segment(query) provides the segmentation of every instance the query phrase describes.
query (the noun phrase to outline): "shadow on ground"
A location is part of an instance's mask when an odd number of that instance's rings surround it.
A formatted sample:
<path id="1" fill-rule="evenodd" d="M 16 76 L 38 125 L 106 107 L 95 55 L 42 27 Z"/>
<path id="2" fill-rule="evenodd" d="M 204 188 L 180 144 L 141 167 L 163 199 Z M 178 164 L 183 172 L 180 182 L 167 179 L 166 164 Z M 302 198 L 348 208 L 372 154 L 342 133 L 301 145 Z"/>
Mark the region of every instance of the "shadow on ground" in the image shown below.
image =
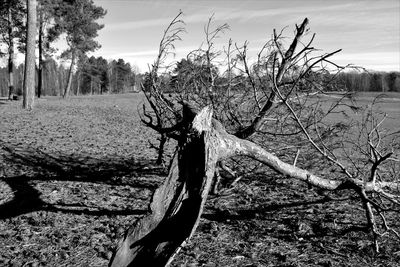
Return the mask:
<path id="1" fill-rule="evenodd" d="M 4 189 L 8 187 L 9 197 L 5 200 L 0 198 L 0 219 L 10 218 L 35 211 L 48 211 L 99 216 L 104 215 L 139 215 L 147 213 L 147 209 L 111 209 L 98 206 L 89 206 L 81 203 L 69 204 L 64 201 L 55 205 L 43 200 L 42 193 L 34 186 L 41 182 L 56 183 L 60 181 L 82 183 L 86 184 L 89 188 L 96 184 L 101 184 L 113 187 L 126 186 L 133 188 L 153 191 L 159 184 L 161 177 L 165 175 L 163 168 L 155 166 L 153 161 L 141 159 L 124 159 L 116 157 L 108 157 L 98 158 L 88 155 L 75 154 L 71 155 L 55 154 L 50 154 L 42 151 L 0 141 L 0 169 L 0 182 L 4 182 L 0 187 L 4 197 Z M 131 196 L 133 202 L 137 197 Z"/>

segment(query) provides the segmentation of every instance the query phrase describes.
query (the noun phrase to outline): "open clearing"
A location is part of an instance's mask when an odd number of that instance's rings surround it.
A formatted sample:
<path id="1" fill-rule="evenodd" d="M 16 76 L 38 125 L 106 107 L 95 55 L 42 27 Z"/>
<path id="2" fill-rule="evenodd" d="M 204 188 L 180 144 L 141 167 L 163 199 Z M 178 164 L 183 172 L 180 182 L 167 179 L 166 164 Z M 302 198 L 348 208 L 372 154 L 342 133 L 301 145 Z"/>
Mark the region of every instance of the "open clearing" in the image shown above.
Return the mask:
<path id="1" fill-rule="evenodd" d="M 156 141 L 156 134 L 141 124 L 136 110 L 143 101 L 141 93 L 121 95 L 74 97 L 66 101 L 53 96 L 38 100 L 34 112 L 28 112 L 20 108 L 21 102 L 0 101 L 0 266 L 107 266 L 113 247 L 129 225 L 145 214 L 153 191 L 162 181 L 166 171 L 153 165 L 156 153 L 148 144 Z M 268 170 L 261 169 L 255 174 L 244 178 L 230 194 L 209 199 L 198 229 L 191 241 L 174 260 L 172 266 L 397 266 L 400 261 L 400 243 L 390 238 L 382 241 L 382 253 L 377 256 L 373 254 L 369 235 L 350 227 L 364 225 L 365 221 L 361 206 L 352 207 L 340 201 L 328 202 L 319 190 L 309 189 L 306 185 L 288 180 Z M 400 129 L 400 104 L 398 96 L 390 96 L 380 107 L 390 113 L 390 130 Z M 359 98 L 367 103 L 373 96 Z"/>

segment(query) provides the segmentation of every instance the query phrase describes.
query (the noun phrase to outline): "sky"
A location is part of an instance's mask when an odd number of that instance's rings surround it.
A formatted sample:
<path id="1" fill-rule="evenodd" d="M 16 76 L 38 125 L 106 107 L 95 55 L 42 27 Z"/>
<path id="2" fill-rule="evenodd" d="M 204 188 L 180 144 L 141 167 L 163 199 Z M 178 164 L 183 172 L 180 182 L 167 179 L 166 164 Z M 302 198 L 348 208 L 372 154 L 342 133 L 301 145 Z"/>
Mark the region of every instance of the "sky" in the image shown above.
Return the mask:
<path id="1" fill-rule="evenodd" d="M 282 0 L 278 1 L 262 0 L 216 0 L 212 1 L 192 0 L 94 0 L 95 4 L 101 6 L 107 10 L 107 15 L 99 22 L 105 25 L 97 39 L 102 47 L 91 55 L 102 56 L 107 59 L 116 59 L 121 58 L 139 68 L 141 72 L 147 71 L 149 64 L 153 63 L 156 57 L 158 47 L 163 31 L 171 20 L 182 10 L 184 14 L 182 18 L 186 24 L 186 32 L 182 36 L 183 40 L 176 43 L 176 50 L 175 61 L 185 57 L 187 53 L 201 46 L 205 39 L 204 26 L 214 13 L 214 25 L 229 24 L 230 29 L 215 42 L 216 49 L 226 47 L 230 38 L 239 45 L 249 41 L 249 55 L 254 57 L 263 44 L 271 38 L 273 29 L 279 31 L 284 28 L 284 35 L 289 37 L 293 36 L 295 24 L 300 24 L 306 16 L 310 21 L 309 27 L 311 33 L 316 33 L 314 47 L 320 49 L 322 53 L 331 52 L 342 48 L 342 52 L 332 58 L 335 63 L 342 65 L 352 64 L 372 70 L 385 71 L 400 71 L 400 0 L 361 0 L 355 1 L 333 0 L 328 1 L 318 0 Z"/>
<path id="2" fill-rule="evenodd" d="M 204 27 L 212 15 L 214 27 L 227 23 L 231 28 L 216 40 L 214 48 L 222 50 L 226 47 L 230 38 L 239 46 L 248 41 L 249 58 L 254 60 L 257 53 L 266 42 L 271 39 L 274 28 L 278 31 L 284 29 L 282 36 L 293 37 L 295 24 L 300 24 L 306 16 L 310 20 L 308 36 L 304 37 L 304 42 L 315 33 L 314 47 L 321 50 L 321 54 L 343 49 L 330 60 L 342 66 L 350 64 L 363 67 L 369 70 L 384 71 L 400 71 L 400 0 L 394 0 L 273 0 L 115 0 L 93 0 L 95 4 L 107 10 L 106 16 L 99 21 L 105 27 L 99 31 L 97 39 L 102 47 L 88 55 L 101 56 L 109 60 L 122 58 L 141 72 L 149 71 L 149 65 L 153 63 L 157 55 L 159 43 L 164 30 L 181 9 L 186 31 L 182 36 L 183 40 L 176 43 L 175 57 L 170 57 L 168 61 L 178 61 L 205 43 Z M 66 48 L 65 38 L 61 38 L 54 46 L 61 51 Z M 24 59 L 21 53 L 16 59 L 20 64 Z"/>

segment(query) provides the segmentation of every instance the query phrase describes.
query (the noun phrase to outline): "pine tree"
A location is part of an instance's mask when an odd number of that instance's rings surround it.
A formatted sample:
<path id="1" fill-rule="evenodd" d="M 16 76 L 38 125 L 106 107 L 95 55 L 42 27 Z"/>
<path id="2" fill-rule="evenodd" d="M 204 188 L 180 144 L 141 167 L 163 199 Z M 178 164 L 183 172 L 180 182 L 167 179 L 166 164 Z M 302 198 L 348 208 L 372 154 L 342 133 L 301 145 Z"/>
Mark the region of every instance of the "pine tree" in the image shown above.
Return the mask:
<path id="1" fill-rule="evenodd" d="M 27 0 L 27 34 L 26 43 L 25 66 L 24 76 L 23 93 L 23 108 L 30 110 L 32 110 L 34 104 L 35 82 L 35 43 L 36 29 L 37 17 L 36 10 L 37 4 L 36 0 Z"/>
<path id="2" fill-rule="evenodd" d="M 62 30 L 62 31 L 66 33 L 66 40 L 69 48 L 62 53 L 62 57 L 71 59 L 67 82 L 63 94 L 63 98 L 68 97 L 72 82 L 73 71 L 77 58 L 81 55 L 99 48 L 100 44 L 93 39 L 97 36 L 97 31 L 104 27 L 95 21 L 105 16 L 106 12 L 102 7 L 96 6 L 91 0 L 64 0 L 62 5 L 59 6 L 59 10 L 60 16 L 56 18 L 56 22 Z"/>

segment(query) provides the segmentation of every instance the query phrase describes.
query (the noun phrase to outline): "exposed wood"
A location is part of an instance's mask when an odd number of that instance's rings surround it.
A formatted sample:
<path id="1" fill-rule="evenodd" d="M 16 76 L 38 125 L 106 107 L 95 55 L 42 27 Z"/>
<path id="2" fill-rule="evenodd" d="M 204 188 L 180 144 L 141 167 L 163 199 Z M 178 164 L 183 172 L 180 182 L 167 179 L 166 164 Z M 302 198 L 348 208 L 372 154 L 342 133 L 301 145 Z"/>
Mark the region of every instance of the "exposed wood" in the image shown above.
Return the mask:
<path id="1" fill-rule="evenodd" d="M 188 130 L 183 131 L 178 145 L 178 152 L 174 155 L 168 176 L 163 185 L 155 191 L 150 207 L 151 213 L 129 230 L 119 245 L 110 265 L 114 267 L 131 266 L 167 266 L 173 257 L 192 235 L 196 228 L 211 186 L 216 167 L 218 161 L 239 155 L 250 157 L 268 166 L 274 170 L 289 177 L 301 180 L 307 183 L 324 189 L 331 190 L 351 189 L 364 192 L 373 191 L 377 192 L 386 187 L 394 188 L 399 185 L 395 183 L 365 183 L 360 180 L 347 178 L 334 180 L 316 175 L 293 165 L 284 162 L 258 145 L 250 141 L 241 139 L 227 132 L 220 122 L 212 118 L 212 111 L 210 107 L 206 107 L 196 115 L 196 109 L 186 103 L 183 107 L 183 119 Z"/>
<path id="2" fill-rule="evenodd" d="M 343 178 L 345 179 L 331 179 L 328 177 L 322 177 L 283 161 L 260 146 L 250 141 L 241 139 L 226 132 L 221 123 L 213 119 L 214 126 L 213 130 L 214 130 L 219 141 L 219 152 L 218 150 L 219 160 L 222 160 L 236 155 L 247 156 L 252 158 L 268 166 L 279 173 L 295 179 L 301 180 L 311 185 L 328 190 L 332 190 L 362 188 L 367 192 L 379 192 L 385 188 L 397 189 L 399 185 L 395 182 L 370 182 L 364 183 L 364 181 L 357 179 Z"/>
<path id="3" fill-rule="evenodd" d="M 360 174 L 358 167 L 353 163 L 357 170 L 356 174 L 342 162 L 327 152 L 329 151 L 319 131 L 317 118 L 319 113 L 316 108 L 310 108 L 311 116 L 303 112 L 308 110 L 304 103 L 292 101 L 293 97 L 297 101 L 312 94 L 318 94 L 321 89 L 321 84 L 314 85 L 312 80 L 308 82 L 307 77 L 321 63 L 327 62 L 341 68 L 327 59 L 341 50 L 315 57 L 309 55 L 315 49 L 311 47 L 315 34 L 307 44 L 302 44 L 301 39 L 307 31 L 308 21 L 307 17 L 300 25 L 296 25 L 295 35 L 287 50 L 283 44 L 282 32 L 278 35 L 274 29 L 274 36 L 271 42 L 266 43 L 262 50 L 267 47 L 271 49 L 268 56 L 260 58 L 261 52 L 256 67 L 265 67 L 265 71 L 260 77 L 257 71 L 253 74 L 247 66 L 246 60 L 247 42 L 242 48 L 236 47 L 238 51 L 238 59 L 243 65 L 254 94 L 253 105 L 246 110 L 252 114 L 248 120 L 248 114 L 243 112 L 244 119 L 236 115 L 232 108 L 228 106 L 228 116 L 223 116 L 225 111 L 223 107 L 221 119 L 225 122 L 232 120 L 237 125 L 234 134 L 229 134 L 218 120 L 213 120 L 210 132 L 210 138 L 205 141 L 213 145 L 216 162 L 221 162 L 235 156 L 244 156 L 249 157 L 269 167 L 287 178 L 297 179 L 322 189 L 329 190 L 337 190 L 350 189 L 358 194 L 366 213 L 368 227 L 374 235 L 374 241 L 377 245 L 378 232 L 374 213 L 384 216 L 382 212 L 390 209 L 373 201 L 377 198 L 380 204 L 382 198 L 393 204 L 399 205 L 397 193 L 399 189 L 399 183 L 392 179 L 386 181 L 376 174 L 380 165 L 390 158 L 391 154 L 375 154 L 380 141 L 370 143 L 372 154 L 371 158 L 373 165 L 371 171 L 370 179 L 365 179 Z M 263 147 L 249 140 L 254 134 L 259 132 L 261 127 L 265 127 L 268 119 L 275 120 L 279 124 L 284 125 L 290 120 L 295 121 L 295 126 L 300 128 L 292 134 L 304 134 L 308 142 L 315 149 L 315 153 L 332 163 L 341 170 L 341 175 L 333 177 L 325 173 L 321 175 L 315 174 L 296 166 L 299 150 L 293 163 L 289 164 L 283 161 Z M 184 114 L 194 117 L 195 110 L 187 104 L 183 104 L 183 118 L 175 114 L 180 111 L 162 92 L 158 78 L 158 66 L 161 58 L 168 53 L 161 49 L 149 78 L 150 83 L 144 92 L 154 114 L 146 112 L 144 104 L 142 121 L 147 126 L 162 134 L 181 140 L 186 131 L 186 122 L 191 120 Z M 184 93 L 177 92 L 176 103 L 180 104 L 183 99 L 190 99 L 194 102 L 201 99 L 198 103 L 212 103 L 215 109 L 221 111 L 221 105 L 227 105 L 231 99 L 223 100 L 219 103 L 214 103 L 212 94 L 204 97 L 209 89 L 208 84 L 200 79 L 203 85 L 203 96 L 199 91 L 196 84 L 188 86 L 187 91 L 183 85 Z M 277 111 L 276 115 L 284 117 L 283 123 L 279 122 L 279 118 L 270 118 L 272 111 Z M 210 59 L 209 49 L 201 52 L 203 57 Z M 257 76 L 261 85 L 258 89 L 253 79 L 253 75 Z M 243 94 L 243 98 L 238 97 L 238 106 L 243 103 L 247 96 Z M 220 167 L 212 166 L 218 180 Z M 195 97 L 186 97 L 185 93 L 190 94 L 196 89 Z M 284 113 L 274 108 L 279 106 L 286 111 Z M 263 94 L 261 103 L 258 96 L 261 92 L 261 88 Z M 311 90 L 304 88 L 309 82 Z M 332 112 L 333 108 L 326 112 L 324 116 Z M 327 70 L 323 67 L 317 74 Z M 316 138 L 309 133 L 315 131 Z M 185 112 L 185 108 L 194 112 Z M 304 123 L 300 115 L 306 118 Z M 320 140 L 322 144 L 318 144 L 315 140 Z M 310 130 L 308 126 L 317 127 Z M 377 131 L 378 140 L 381 134 Z M 219 186 L 217 180 L 215 190 Z M 313 116 L 314 121 L 308 120 Z M 248 80 L 243 80 L 245 85 Z M 206 29 L 206 36 L 209 37 Z"/>
<path id="4" fill-rule="evenodd" d="M 183 136 L 179 143 L 179 150 L 175 154 L 170 167 L 169 174 L 163 185 L 155 191 L 150 207 L 151 214 L 141 220 L 129 230 L 119 244 L 117 250 L 110 263 L 112 267 L 133 266 L 167 266 L 179 250 L 192 235 L 197 227 L 211 184 L 217 159 L 217 147 L 212 143 L 215 138 L 211 136 L 211 130 L 212 112 L 210 108 L 205 108 L 195 117 L 190 128 Z M 186 117 L 191 118 L 193 114 L 186 113 Z M 187 108 L 185 112 L 191 112 Z"/>

